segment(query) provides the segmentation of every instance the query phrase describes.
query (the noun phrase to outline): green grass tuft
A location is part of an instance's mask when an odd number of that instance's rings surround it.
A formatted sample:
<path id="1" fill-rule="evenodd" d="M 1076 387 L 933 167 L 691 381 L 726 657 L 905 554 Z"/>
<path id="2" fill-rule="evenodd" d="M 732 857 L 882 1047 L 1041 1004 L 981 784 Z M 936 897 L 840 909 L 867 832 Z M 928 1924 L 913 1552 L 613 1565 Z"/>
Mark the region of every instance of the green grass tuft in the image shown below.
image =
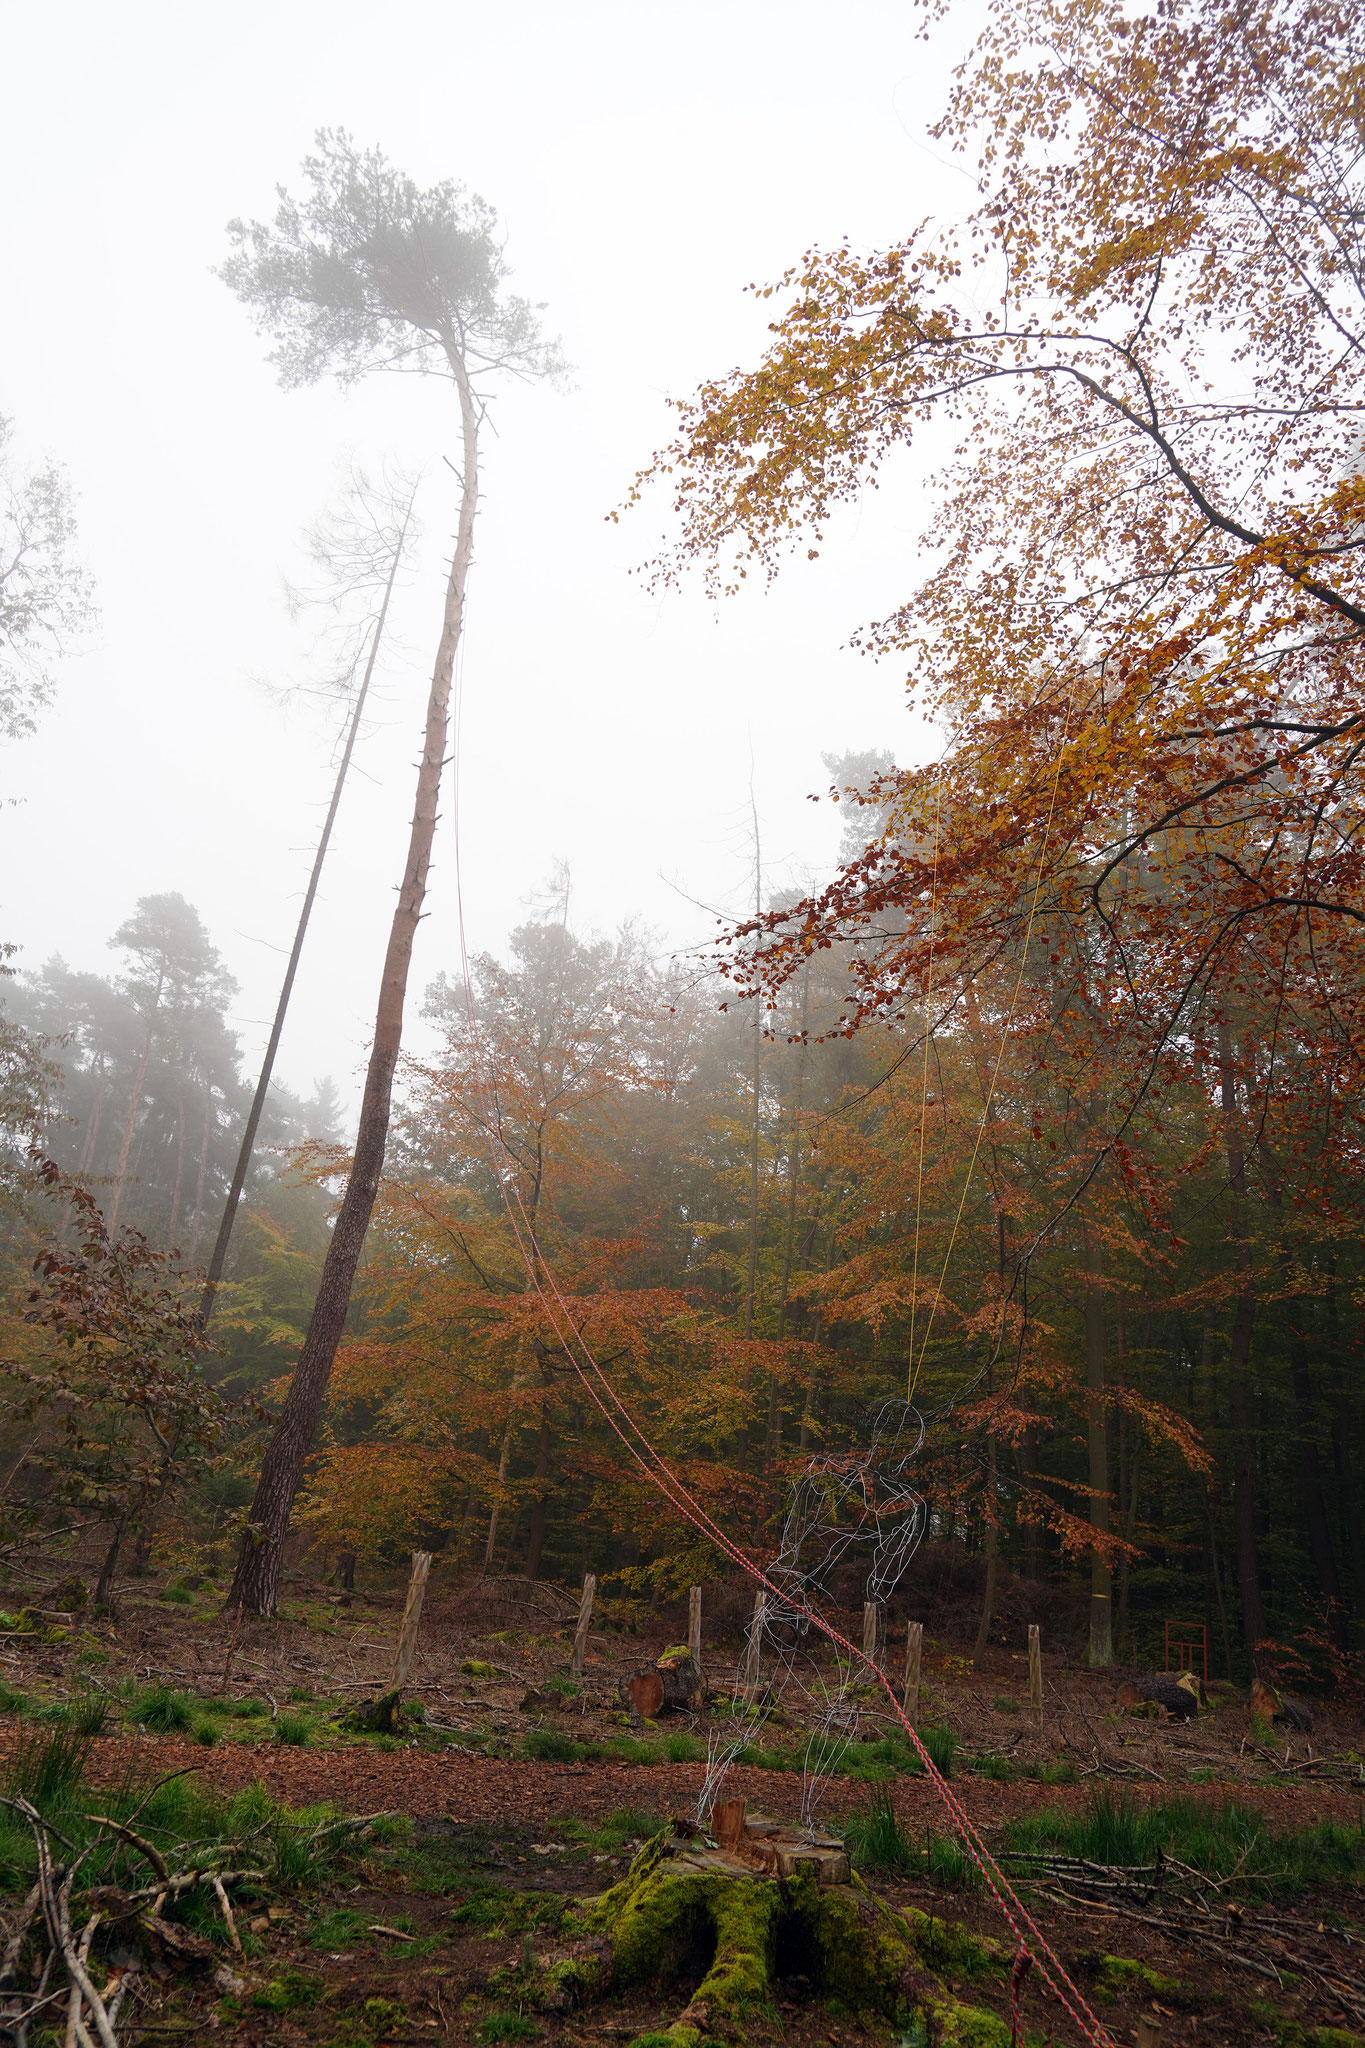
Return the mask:
<path id="1" fill-rule="evenodd" d="M 581 1760 L 585 1753 L 582 1746 L 556 1729 L 539 1728 L 527 1731 L 518 1744 L 518 1754 L 526 1760 L 556 1762 L 571 1762 Z"/>
<path id="2" fill-rule="evenodd" d="M 476 2037 L 482 2044 L 508 2041 L 528 2041 L 541 2038 L 542 2030 L 538 2023 L 527 2016 L 517 2013 L 504 2012 L 493 2014 L 481 2022 L 476 2031 Z"/>
<path id="3" fill-rule="evenodd" d="M 153 1684 L 143 1689 L 130 1703 L 129 1713 L 138 1724 L 157 1733 L 186 1733 L 192 1728 L 196 1715 L 196 1703 L 189 1695 L 160 1684 Z"/>
<path id="4" fill-rule="evenodd" d="M 851 1854 L 861 1868 L 878 1871 L 909 1872 L 919 1861 L 914 1849 L 900 1828 L 890 1791 L 883 1787 L 873 1788 L 866 1812 L 852 1817 L 847 1828 L 846 1839 Z"/>
<path id="5" fill-rule="evenodd" d="M 281 1712 L 274 1724 L 273 1739 L 277 1744 L 302 1747 L 309 1745 L 312 1724 L 303 1715 Z"/>

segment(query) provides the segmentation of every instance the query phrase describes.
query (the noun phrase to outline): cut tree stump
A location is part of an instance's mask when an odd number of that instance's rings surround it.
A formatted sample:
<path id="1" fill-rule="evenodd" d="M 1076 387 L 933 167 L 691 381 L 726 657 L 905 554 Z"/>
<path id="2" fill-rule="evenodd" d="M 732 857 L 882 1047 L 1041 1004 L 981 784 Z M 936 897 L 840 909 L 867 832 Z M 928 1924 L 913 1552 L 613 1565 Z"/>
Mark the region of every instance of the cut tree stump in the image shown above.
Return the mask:
<path id="1" fill-rule="evenodd" d="M 622 1881 L 603 1894 L 569 1904 L 552 1947 L 524 1961 L 519 1996 L 544 2010 L 564 2012 L 640 1985 L 656 1986 L 678 2015 L 649 2036 L 653 2048 L 699 2048 L 703 2041 L 739 2041 L 777 2017 L 777 1995 L 783 1984 L 799 1986 L 801 1997 L 834 2004 L 843 2012 L 869 2015 L 928 2040 L 987 2048 L 1009 2048 L 1009 2027 L 991 2012 L 957 2002 L 942 1979 L 1009 1970 L 1009 1954 L 1002 1946 L 913 1908 L 899 1914 L 882 1903 L 850 1869 L 842 1843 L 746 1815 L 740 1800 L 727 1803 L 727 1848 L 685 1821 L 676 1821 L 640 1849 Z M 535 1894 L 508 1897 L 508 1927 L 524 1926 Z"/>
<path id="2" fill-rule="evenodd" d="M 619 1681 L 619 1695 L 635 1727 L 666 1712 L 694 1710 L 702 1704 L 703 1690 L 700 1670 L 684 1645 L 679 1649 L 666 1651 L 656 1664 L 642 1666 Z"/>

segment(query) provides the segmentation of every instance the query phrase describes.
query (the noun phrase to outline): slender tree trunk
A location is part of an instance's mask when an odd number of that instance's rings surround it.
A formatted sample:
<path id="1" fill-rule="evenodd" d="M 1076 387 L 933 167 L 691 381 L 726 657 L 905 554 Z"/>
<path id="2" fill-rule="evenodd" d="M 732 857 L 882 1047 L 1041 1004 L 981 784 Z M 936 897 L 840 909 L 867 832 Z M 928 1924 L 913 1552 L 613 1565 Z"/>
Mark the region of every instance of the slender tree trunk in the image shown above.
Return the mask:
<path id="1" fill-rule="evenodd" d="M 103 1056 L 101 1055 L 94 1085 L 91 1112 L 84 1135 L 75 1171 L 78 1176 L 92 1169 L 107 1090 Z"/>
<path id="2" fill-rule="evenodd" d="M 158 982 L 157 993 L 149 1016 L 142 1050 L 131 1092 L 128 1110 L 122 1135 L 113 1196 L 107 1228 L 111 1237 L 116 1228 L 123 1195 L 137 1112 L 154 1038 L 155 1022 L 164 985 L 164 976 Z"/>
<path id="3" fill-rule="evenodd" d="M 517 1397 L 525 1382 L 527 1375 L 525 1362 L 520 1359 L 514 1368 L 509 1401 L 509 1409 L 501 1444 L 497 1475 L 497 1491 L 493 1499 L 483 1561 L 485 1570 L 493 1564 L 500 1514 L 501 1501 L 510 1461 L 513 1436 L 518 1418 Z"/>
<path id="4" fill-rule="evenodd" d="M 549 1500 L 551 1491 L 549 1484 L 551 1443 L 549 1403 L 549 1386 L 547 1381 L 543 1388 L 536 1464 L 534 1476 L 537 1488 L 533 1504 L 524 1576 L 529 1580 L 535 1580 L 538 1576 L 543 1549 Z"/>
<path id="5" fill-rule="evenodd" d="M 1035 1521 L 1025 1521 L 1023 1528 L 1024 1575 L 1031 1580 L 1036 1581 L 1042 1577 L 1042 1555 L 1041 1530 Z M 1036 1479 L 1040 1471 L 1037 1426 L 1030 1424 L 1025 1432 L 1020 1447 L 1020 1474 L 1026 1481 Z"/>
<path id="6" fill-rule="evenodd" d="M 1091 1501 L 1089 1519 L 1098 1536 L 1107 1537 L 1111 1529 L 1107 1420 L 1105 1399 L 1107 1348 L 1100 1249 L 1093 1235 L 1087 1230 L 1083 1246 L 1086 1274 L 1085 1298 L 1086 1404 Z M 1108 1667 L 1112 1662 L 1112 1575 L 1106 1551 L 1097 1543 L 1092 1551 L 1089 1638 L 1089 1661 L 1093 1667 Z"/>
<path id="7" fill-rule="evenodd" d="M 1349 1558 L 1353 1593 L 1352 1607 L 1358 1635 L 1365 1612 L 1365 1522 L 1354 1489 L 1354 1462 L 1352 1454 L 1353 1409 L 1348 1397 L 1347 1381 L 1339 1342 L 1335 1256 L 1327 1258 L 1329 1282 L 1325 1305 L 1326 1345 L 1331 1401 L 1331 1436 L 1334 1470 L 1341 1513 L 1345 1557 Z"/>
<path id="8" fill-rule="evenodd" d="M 166 1243 L 168 1252 L 173 1250 L 179 1215 L 182 1188 L 185 1132 L 185 1117 L 183 1091 L 177 1091 L 177 1142 L 176 1171 Z"/>
<path id="9" fill-rule="evenodd" d="M 403 550 L 415 496 L 415 487 L 400 531 L 335 781 L 331 800 L 319 840 L 258 1081 L 248 1116 L 208 1270 L 198 1316 L 201 1329 L 207 1326 L 225 1265 L 236 1214 L 245 1184 L 320 878 L 357 738 Z"/>
<path id="10" fill-rule="evenodd" d="M 201 1230 L 208 1158 L 213 1118 L 213 1087 L 210 1079 L 206 1088 L 194 1207 L 188 1257 L 191 1265 L 195 1258 Z"/>
<path id="11" fill-rule="evenodd" d="M 1335 1648 L 1344 1653 L 1348 1646 L 1345 1608 L 1331 1540 L 1323 1484 L 1311 1379 L 1302 1322 L 1304 1304 L 1301 1297 L 1292 1297 L 1288 1305 L 1291 1318 L 1291 1374 L 1295 1404 L 1299 1462 L 1309 1547 L 1325 1607 L 1328 1635 Z"/>
<path id="12" fill-rule="evenodd" d="M 1261 1595 L 1255 1517 L 1255 1460 L 1248 1405 L 1248 1370 L 1255 1317 L 1256 1299 L 1245 1212 L 1245 1163 L 1236 1090 L 1231 1030 L 1225 1019 L 1219 1025 L 1220 1080 L 1225 1145 L 1230 1187 L 1230 1228 L 1237 1284 L 1228 1366 L 1228 1395 L 1234 1447 L 1234 1537 L 1237 1575 L 1247 1649 L 1253 1672 L 1260 1674 L 1263 1659 L 1260 1646 L 1267 1634 Z"/>
<path id="13" fill-rule="evenodd" d="M 102 1562 L 94 1591 L 92 1603 L 96 1611 L 107 1605 L 109 1592 L 115 1572 L 123 1535 L 123 1524 L 119 1523 L 116 1527 Z"/>
<path id="14" fill-rule="evenodd" d="M 988 1644 L 998 1574 L 999 1530 L 996 1515 L 998 1496 L 998 1448 L 993 1421 L 988 1446 L 988 1483 L 989 1499 L 986 1512 L 984 1537 L 986 1565 L 981 1614 L 973 1652 L 974 1663 L 979 1663 Z M 997 1206 L 998 1262 L 998 1289 L 1003 1303 L 1007 1288 L 1006 1221 L 1004 1208 Z M 995 1390 L 993 1361 L 987 1364 L 987 1395 L 993 1397 Z"/>
<path id="15" fill-rule="evenodd" d="M 763 997 L 756 995 L 753 999 L 753 1076 L 749 1117 L 749 1279 L 745 1288 L 745 1337 L 753 1336 L 753 1301 L 759 1280 L 759 1107 L 763 1050 Z M 753 777 L 749 775 L 749 808 L 753 813 L 753 914 L 757 919 L 763 912 L 763 854 L 759 840 L 759 814 L 753 798 Z"/>
<path id="16" fill-rule="evenodd" d="M 458 527 L 428 705 L 408 853 L 388 942 L 351 1173 L 328 1247 L 314 1309 L 280 1420 L 267 1448 L 228 1604 L 266 1615 L 277 1610 L 281 1549 L 348 1313 L 353 1284 L 383 1170 L 394 1072 L 400 1048 L 406 988 L 412 949 L 424 903 L 446 751 L 453 669 L 462 626 L 478 492 L 477 412 L 463 363 L 453 352 L 451 366 L 459 391 L 463 436 L 463 485 Z"/>

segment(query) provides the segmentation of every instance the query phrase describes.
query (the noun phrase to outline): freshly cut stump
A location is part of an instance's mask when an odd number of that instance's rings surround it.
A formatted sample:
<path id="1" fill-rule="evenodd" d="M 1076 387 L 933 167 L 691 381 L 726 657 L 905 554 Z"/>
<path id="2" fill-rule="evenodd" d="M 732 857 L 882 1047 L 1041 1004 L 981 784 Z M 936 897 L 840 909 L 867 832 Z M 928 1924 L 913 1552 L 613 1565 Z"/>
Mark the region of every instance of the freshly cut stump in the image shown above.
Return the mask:
<path id="1" fill-rule="evenodd" d="M 708 2040 L 742 2042 L 751 2025 L 776 2021 L 775 1989 L 779 1981 L 797 1982 L 852 2013 L 868 2013 L 914 2028 L 945 2048 L 1009 2048 L 1009 2029 L 987 2009 L 961 2004 L 945 1991 L 937 1973 L 1007 1975 L 1008 1958 L 1000 1946 L 913 1910 L 904 1916 L 881 1903 L 851 1871 L 843 1844 L 831 1838 L 806 1838 L 741 1811 L 737 1830 L 730 1812 L 726 1846 L 677 1821 L 641 1848 L 621 1882 L 599 1897 L 578 1901 L 565 1914 L 554 1949 L 538 1958 L 537 1984 L 542 2005 L 563 2011 L 610 1992 L 646 1985 L 689 1990 L 683 2008 L 663 2032 L 638 2037 L 637 2048 L 697 2048 Z"/>

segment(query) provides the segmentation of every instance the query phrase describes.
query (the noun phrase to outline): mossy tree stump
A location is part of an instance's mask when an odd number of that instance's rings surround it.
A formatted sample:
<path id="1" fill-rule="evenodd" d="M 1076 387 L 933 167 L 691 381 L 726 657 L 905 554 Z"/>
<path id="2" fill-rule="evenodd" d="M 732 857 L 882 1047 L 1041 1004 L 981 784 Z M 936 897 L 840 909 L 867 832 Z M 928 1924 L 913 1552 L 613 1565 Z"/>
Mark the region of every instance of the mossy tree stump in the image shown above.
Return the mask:
<path id="1" fill-rule="evenodd" d="M 742 2041 L 752 2026 L 777 2019 L 776 1992 L 779 1983 L 797 1984 L 849 2012 L 875 2014 L 949 2048 L 1008 2048 L 1009 2029 L 990 2011 L 962 2004 L 945 1991 L 937 1973 L 1006 1975 L 1009 1961 L 1001 1947 L 921 1914 L 893 1912 L 848 1871 L 841 1847 L 801 1841 L 781 1830 L 750 1822 L 758 1851 L 722 1849 L 675 1824 L 640 1849 L 623 1880 L 604 1894 L 572 1904 L 564 1916 L 557 1945 L 537 1960 L 539 1999 L 550 2008 L 567 2009 L 607 1993 L 648 1985 L 687 1987 L 687 2002 L 663 2033 L 638 2037 L 637 2048 L 696 2048 L 706 2041 Z"/>

